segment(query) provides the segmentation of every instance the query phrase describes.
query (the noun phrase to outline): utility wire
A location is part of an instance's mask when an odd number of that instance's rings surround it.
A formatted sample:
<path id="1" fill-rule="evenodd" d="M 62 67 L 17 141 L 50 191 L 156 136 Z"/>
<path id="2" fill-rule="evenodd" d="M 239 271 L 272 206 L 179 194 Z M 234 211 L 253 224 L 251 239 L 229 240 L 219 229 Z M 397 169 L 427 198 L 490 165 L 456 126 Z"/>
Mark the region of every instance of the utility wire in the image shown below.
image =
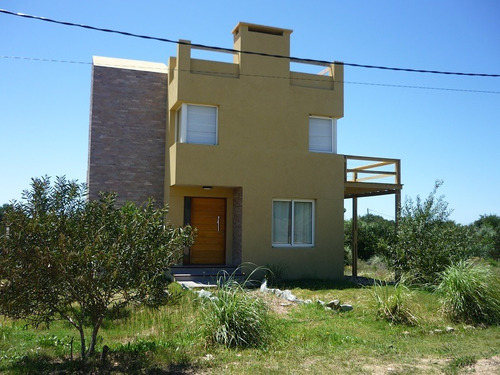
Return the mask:
<path id="1" fill-rule="evenodd" d="M 88 25 L 56 20 L 48 18 L 9 11 L 4 9 L 0 9 L 0 13 L 31 19 L 69 26 L 82 28 L 133 37 L 175 44 L 186 45 L 225 52 L 234 53 L 238 53 L 293 60 L 299 60 L 305 63 L 329 64 L 334 63 L 331 61 L 303 58 L 299 58 L 288 56 L 250 51 L 233 49 L 179 41 L 175 41 L 170 39 L 157 37 L 98 27 Z M 499 78 L 500 74 L 474 73 L 455 72 L 432 70 L 416 69 L 392 67 L 372 65 L 341 62 L 334 62 L 346 66 L 362 68 L 419 73 L 465 76 L 488 77 Z"/>
<path id="2" fill-rule="evenodd" d="M 339 83 L 361 85 L 385 87 L 415 89 L 427 90 L 446 91 L 495 94 L 500 94 L 500 91 L 475 90 L 473 89 L 447 88 L 439 87 L 419 86 L 370 82 L 348 81 L 343 81 L 333 80 L 333 83 Z M 87 65 L 92 65 L 91 62 L 76 61 L 29 57 L 13 56 L 0 55 L 0 58 L 5 59 L 20 60 L 40 62 L 61 63 Z M 239 73 L 239 76 L 245 76 L 265 78 L 276 79 L 291 79 L 290 77 L 265 75 L 249 74 Z M 323 79 L 296 77 L 294 80 L 325 82 Z M 225 73 L 210 71 L 196 71 L 193 73 L 206 74 L 215 74 L 221 76 Z M 116 68 L 128 69 L 126 65 L 121 65 Z M 140 68 L 140 66 L 134 65 L 133 68 Z M 177 68 L 173 71 L 184 71 Z M 188 72 L 192 70 L 184 70 Z M 227 75 L 231 77 L 233 75 Z"/>

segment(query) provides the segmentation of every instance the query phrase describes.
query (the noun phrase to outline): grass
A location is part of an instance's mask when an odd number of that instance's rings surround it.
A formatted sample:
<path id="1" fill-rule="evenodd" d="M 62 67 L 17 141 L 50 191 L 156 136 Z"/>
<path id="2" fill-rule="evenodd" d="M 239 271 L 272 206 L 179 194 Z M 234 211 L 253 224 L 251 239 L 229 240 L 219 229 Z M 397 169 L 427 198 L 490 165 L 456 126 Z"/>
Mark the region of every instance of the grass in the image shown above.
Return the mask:
<path id="1" fill-rule="evenodd" d="M 264 298 L 274 321 L 273 338 L 263 347 L 233 348 L 208 344 L 204 332 L 200 301 L 193 292 L 184 292 L 178 303 L 155 310 L 137 307 L 117 321 L 104 326 L 97 350 L 101 351 L 104 344 L 110 347 L 109 359 L 104 366 L 97 357 L 83 367 L 76 359 L 79 350 L 76 331 L 64 323 L 56 322 L 49 327 L 25 328 L 22 322 L 16 322 L 0 317 L 0 373 L 11 374 L 42 373 L 90 373 L 104 370 L 113 374 L 136 373 L 247 374 L 301 374 L 305 372 L 323 374 L 368 374 L 375 373 L 422 374 L 457 373 L 477 361 L 500 354 L 500 326 L 471 326 L 446 320 L 440 312 L 441 303 L 438 296 L 427 291 L 413 290 L 412 310 L 419 318 L 419 323 L 413 326 L 392 324 L 378 318 L 372 299 L 373 287 L 359 287 L 346 282 L 320 282 L 307 280 L 286 284 L 298 298 L 327 301 L 335 299 L 354 305 L 354 311 L 342 313 L 327 310 L 315 303 L 310 305 L 296 305 L 267 294 Z M 70 361 L 70 339 L 74 337 L 74 361 Z M 262 298 L 259 291 L 250 291 L 248 296 Z M 446 332 L 445 327 L 451 325 L 454 332 Z"/>
<path id="2" fill-rule="evenodd" d="M 210 298 L 206 297 L 201 298 L 201 312 L 205 334 L 209 342 L 220 344 L 228 348 L 233 347 L 261 347 L 267 344 L 271 330 L 271 323 L 266 304 L 263 300 L 254 294 L 250 293 L 234 279 L 234 275 L 230 275 L 228 279 L 223 280 L 219 279 L 218 286 Z"/>
<path id="3" fill-rule="evenodd" d="M 403 278 L 393 286 L 389 286 L 383 285 L 379 282 L 375 283 L 372 289 L 372 296 L 375 302 L 377 314 L 382 318 L 392 323 L 398 324 L 415 325 L 418 323 L 418 319 L 414 313 L 411 304 L 411 300 L 413 296 L 413 292 L 405 284 Z"/>
<path id="4" fill-rule="evenodd" d="M 453 320 L 473 323 L 500 324 L 500 279 L 496 277 L 490 267 L 483 264 L 462 261 L 447 268 L 442 274 L 442 279 L 437 288 L 437 292 L 440 293 L 444 310 Z"/>

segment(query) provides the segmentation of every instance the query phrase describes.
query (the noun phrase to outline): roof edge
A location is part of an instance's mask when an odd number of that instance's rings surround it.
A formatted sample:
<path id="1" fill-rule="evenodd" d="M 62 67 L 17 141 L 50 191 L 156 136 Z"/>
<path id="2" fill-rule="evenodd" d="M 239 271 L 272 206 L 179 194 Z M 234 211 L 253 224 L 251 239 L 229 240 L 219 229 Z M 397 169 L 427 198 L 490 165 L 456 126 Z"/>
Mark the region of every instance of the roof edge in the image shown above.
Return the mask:
<path id="1" fill-rule="evenodd" d="M 93 66 L 99 66 L 113 68 L 132 70 L 152 72 L 159 73 L 168 73 L 168 68 L 166 64 L 146 61 L 125 59 L 108 57 L 98 56 L 93 56 Z"/>

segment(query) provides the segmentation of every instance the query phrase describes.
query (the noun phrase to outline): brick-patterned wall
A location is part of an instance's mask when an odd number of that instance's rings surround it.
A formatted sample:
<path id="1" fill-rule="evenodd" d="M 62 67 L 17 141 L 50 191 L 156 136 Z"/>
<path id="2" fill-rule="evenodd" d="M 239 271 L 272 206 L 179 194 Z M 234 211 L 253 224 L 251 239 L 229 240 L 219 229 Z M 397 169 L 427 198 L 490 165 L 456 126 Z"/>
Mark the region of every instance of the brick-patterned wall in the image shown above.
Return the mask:
<path id="1" fill-rule="evenodd" d="M 242 187 L 238 187 L 233 189 L 233 235 L 232 264 L 236 266 L 240 266 L 242 262 L 242 240 L 243 200 L 243 191 Z"/>
<path id="2" fill-rule="evenodd" d="M 165 163 L 165 142 L 167 103 L 167 74 L 100 66 L 93 65 L 92 74 L 92 88 L 89 145 L 89 158 L 87 182 L 91 199 L 97 198 L 99 191 L 117 191 L 119 205 L 129 200 L 141 204 L 152 196 L 159 204 L 163 204 Z"/>

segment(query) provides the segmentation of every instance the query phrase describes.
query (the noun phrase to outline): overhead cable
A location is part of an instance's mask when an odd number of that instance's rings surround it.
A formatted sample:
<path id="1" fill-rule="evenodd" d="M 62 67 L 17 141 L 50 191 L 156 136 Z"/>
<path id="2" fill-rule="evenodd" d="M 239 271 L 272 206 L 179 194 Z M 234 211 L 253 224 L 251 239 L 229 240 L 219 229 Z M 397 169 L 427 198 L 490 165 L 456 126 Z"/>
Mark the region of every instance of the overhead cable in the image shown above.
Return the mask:
<path id="1" fill-rule="evenodd" d="M 371 82 L 347 81 L 341 81 L 333 79 L 333 83 L 339 83 L 361 85 L 386 87 L 395 88 L 420 89 L 423 90 L 450 91 L 476 93 L 500 94 L 500 91 L 477 90 L 473 89 L 450 88 L 423 86 L 407 85 Z M 0 59 L 5 59 L 20 60 L 42 62 L 92 65 L 91 62 L 76 61 L 29 57 L 13 56 L 0 55 Z M 290 76 L 280 76 L 256 74 L 251 74 L 239 73 L 240 76 L 246 76 L 275 79 L 290 79 Z M 216 74 L 220 76 L 224 76 L 224 73 L 212 71 L 196 71 L 196 73 L 205 74 Z M 324 82 L 324 80 L 320 79 L 300 77 L 295 78 L 295 80 L 310 81 L 319 81 Z M 127 65 L 120 65 L 119 68 L 127 69 Z M 184 71 L 177 68 L 174 71 Z M 141 66 L 134 65 L 135 69 Z"/>
<path id="2" fill-rule="evenodd" d="M 9 11 L 10 10 L 0 9 L 0 13 L 2 13 L 14 16 L 43 21 L 68 26 L 83 28 L 98 31 L 123 35 L 138 38 L 158 41 L 175 44 L 186 45 L 223 52 L 247 54 L 284 59 L 299 61 L 304 63 L 331 64 L 335 61 L 320 60 L 304 58 L 300 58 L 282 55 L 234 49 L 180 41 L 176 41 L 170 39 L 139 34 L 111 29 L 97 27 L 88 25 L 56 20 L 48 18 Z M 374 65 L 340 62 L 335 63 L 352 67 L 373 69 L 419 73 L 424 73 L 446 75 L 468 76 L 498 78 L 500 74 L 476 73 L 455 72 L 445 71 L 405 68 L 391 67 Z"/>

